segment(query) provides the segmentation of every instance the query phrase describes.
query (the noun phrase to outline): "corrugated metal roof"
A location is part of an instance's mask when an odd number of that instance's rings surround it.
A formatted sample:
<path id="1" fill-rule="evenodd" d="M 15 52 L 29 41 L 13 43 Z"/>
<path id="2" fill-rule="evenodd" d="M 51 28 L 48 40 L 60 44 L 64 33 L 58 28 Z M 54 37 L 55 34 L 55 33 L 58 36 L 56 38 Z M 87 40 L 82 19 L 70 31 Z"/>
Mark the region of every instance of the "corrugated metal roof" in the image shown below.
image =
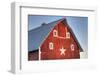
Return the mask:
<path id="1" fill-rule="evenodd" d="M 39 27 L 32 30 L 28 31 L 28 51 L 32 51 L 38 49 L 40 45 L 45 38 L 48 34 L 59 21 L 63 19 L 61 19 L 47 24 L 42 25 Z"/>

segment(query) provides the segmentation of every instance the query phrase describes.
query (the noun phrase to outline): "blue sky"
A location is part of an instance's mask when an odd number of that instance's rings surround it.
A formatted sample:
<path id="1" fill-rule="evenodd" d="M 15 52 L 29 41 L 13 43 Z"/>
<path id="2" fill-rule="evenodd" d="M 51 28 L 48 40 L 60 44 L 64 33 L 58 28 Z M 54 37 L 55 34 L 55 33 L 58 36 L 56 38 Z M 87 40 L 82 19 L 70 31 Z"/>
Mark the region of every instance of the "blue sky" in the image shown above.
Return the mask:
<path id="1" fill-rule="evenodd" d="M 28 18 L 28 30 L 30 30 L 38 27 L 42 25 L 41 24 L 45 22 L 45 23 L 49 23 L 57 20 L 62 18 L 66 18 L 67 21 L 69 25 L 72 29 L 80 44 L 84 51 L 88 51 L 88 17 L 81 17 L 77 16 L 79 17 L 75 16 L 49 16 L 43 15 L 45 16 L 41 15 L 29 15 Z"/>

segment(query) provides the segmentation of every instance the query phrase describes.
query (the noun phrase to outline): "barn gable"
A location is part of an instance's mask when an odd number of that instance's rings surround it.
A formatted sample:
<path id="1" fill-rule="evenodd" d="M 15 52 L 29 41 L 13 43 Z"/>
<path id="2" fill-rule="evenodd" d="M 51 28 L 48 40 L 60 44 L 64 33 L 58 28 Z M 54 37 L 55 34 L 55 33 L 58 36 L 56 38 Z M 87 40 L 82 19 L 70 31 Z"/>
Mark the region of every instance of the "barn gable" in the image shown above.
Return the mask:
<path id="1" fill-rule="evenodd" d="M 68 29 L 69 31 L 70 29 L 70 32 L 72 35 L 75 41 L 79 47 L 80 48 L 80 52 L 83 52 L 83 50 L 81 46 L 76 37 L 73 31 L 69 25 L 67 23 L 65 18 L 64 24 L 67 25 Z"/>
<path id="2" fill-rule="evenodd" d="M 63 21 L 65 25 L 67 25 L 69 26 L 67 26 L 71 33 L 73 37 L 77 43 L 79 47 L 81 50 L 79 51 L 83 51 L 79 43 L 72 30 L 69 25 L 67 24 L 66 19 L 61 19 L 47 24 L 43 24 L 43 25 L 35 29 L 29 31 L 28 34 L 28 39 L 29 37 L 28 42 L 28 51 L 32 51 L 38 49 L 43 42 L 45 38 L 46 40 L 46 38 L 49 33 L 54 27 L 56 25 L 60 22 Z"/>

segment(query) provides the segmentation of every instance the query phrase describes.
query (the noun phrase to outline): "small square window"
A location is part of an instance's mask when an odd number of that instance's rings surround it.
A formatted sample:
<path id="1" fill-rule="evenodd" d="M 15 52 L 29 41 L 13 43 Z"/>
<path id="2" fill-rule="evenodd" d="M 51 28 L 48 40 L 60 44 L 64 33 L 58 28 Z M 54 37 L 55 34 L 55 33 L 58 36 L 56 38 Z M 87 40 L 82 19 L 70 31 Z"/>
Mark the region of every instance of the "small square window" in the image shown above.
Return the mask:
<path id="1" fill-rule="evenodd" d="M 68 31 L 66 34 L 66 38 L 70 38 L 70 33 Z"/>
<path id="2" fill-rule="evenodd" d="M 72 45 L 70 46 L 72 51 L 74 51 L 74 44 L 70 44 Z"/>
<path id="3" fill-rule="evenodd" d="M 53 30 L 53 36 L 56 37 L 58 36 L 58 34 L 57 30 Z"/>
<path id="4" fill-rule="evenodd" d="M 53 43 L 51 41 L 49 44 L 49 49 L 52 50 L 53 50 Z"/>

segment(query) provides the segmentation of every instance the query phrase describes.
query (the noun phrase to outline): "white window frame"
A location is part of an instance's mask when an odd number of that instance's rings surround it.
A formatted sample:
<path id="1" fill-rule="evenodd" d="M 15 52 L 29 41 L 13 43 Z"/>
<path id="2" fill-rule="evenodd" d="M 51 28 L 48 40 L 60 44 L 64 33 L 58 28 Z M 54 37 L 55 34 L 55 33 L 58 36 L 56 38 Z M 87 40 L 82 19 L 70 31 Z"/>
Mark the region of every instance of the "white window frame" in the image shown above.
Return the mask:
<path id="1" fill-rule="evenodd" d="M 66 38 L 70 38 L 70 32 L 66 32 Z"/>
<path id="2" fill-rule="evenodd" d="M 53 30 L 53 35 L 54 37 L 58 37 L 58 31 L 57 30 Z"/>
<path id="3" fill-rule="evenodd" d="M 72 45 L 69 47 L 71 47 L 71 51 L 74 51 L 75 49 L 74 44 L 70 44 Z"/>
<path id="4" fill-rule="evenodd" d="M 54 45 L 53 44 L 51 41 L 49 44 L 49 49 L 52 50 L 53 50 Z"/>

